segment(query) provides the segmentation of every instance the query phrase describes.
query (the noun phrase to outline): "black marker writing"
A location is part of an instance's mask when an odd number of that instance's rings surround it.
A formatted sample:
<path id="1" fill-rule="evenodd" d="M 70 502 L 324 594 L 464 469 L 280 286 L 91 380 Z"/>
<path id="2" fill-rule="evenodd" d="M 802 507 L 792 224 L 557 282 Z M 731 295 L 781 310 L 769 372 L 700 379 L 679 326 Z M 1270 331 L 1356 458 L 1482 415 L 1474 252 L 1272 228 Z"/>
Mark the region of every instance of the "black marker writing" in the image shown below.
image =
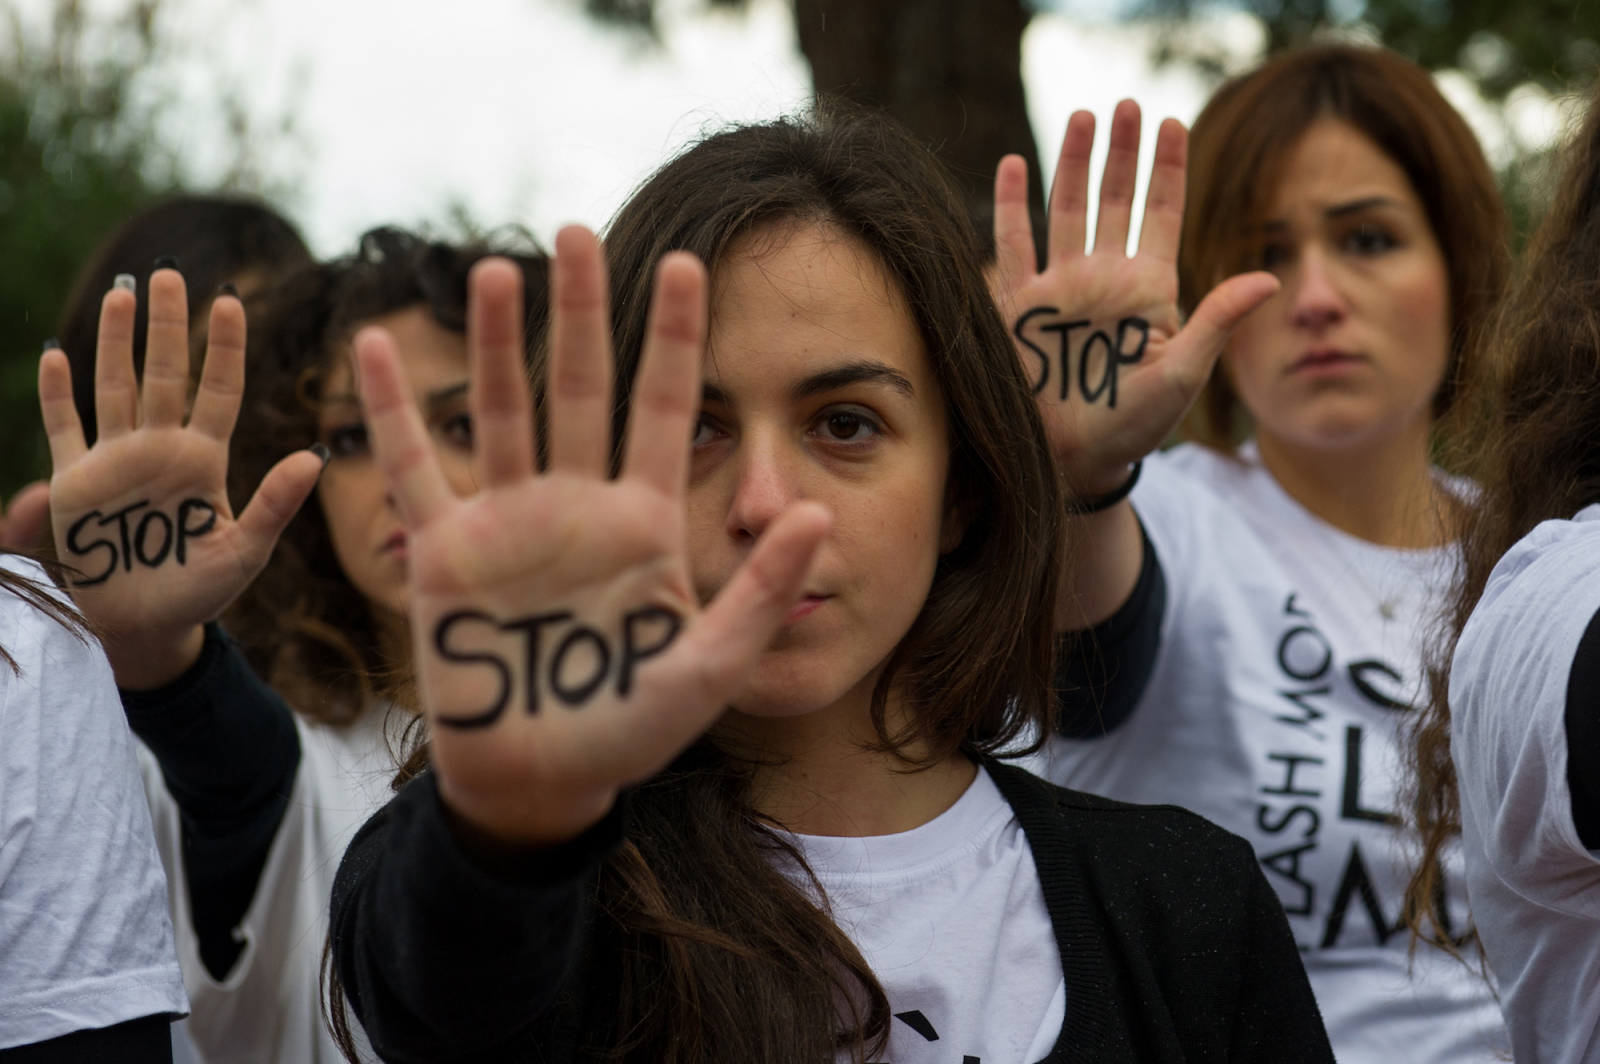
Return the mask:
<path id="1" fill-rule="evenodd" d="M 1137 317 L 1125 317 L 1118 322 L 1115 338 L 1102 329 L 1089 332 L 1077 350 L 1077 381 L 1079 390 L 1086 402 L 1095 403 L 1104 398 L 1108 407 L 1116 408 L 1120 367 L 1140 363 L 1146 351 L 1150 330 L 1148 320 Z M 1056 333 L 1055 355 L 1027 336 L 1027 326 L 1037 318 L 1060 315 L 1056 307 L 1034 307 L 1018 318 L 1013 329 L 1014 338 L 1039 359 L 1040 372 L 1033 386 L 1034 394 L 1042 394 L 1050 382 L 1052 365 L 1059 366 L 1059 398 L 1064 401 L 1070 396 L 1072 380 L 1071 366 L 1073 353 L 1072 332 L 1092 325 L 1088 320 L 1054 321 L 1036 326 L 1039 333 Z M 1091 380 L 1094 367 L 1100 368 L 1098 382 Z"/>
<path id="2" fill-rule="evenodd" d="M 623 619 L 623 654 L 618 677 L 618 695 L 626 698 L 631 692 L 634 666 L 664 651 L 676 637 L 681 627 L 680 618 L 673 612 L 662 607 L 649 606 L 629 612 Z M 638 638 L 639 627 L 651 623 L 661 626 L 662 630 L 655 642 L 646 646 Z"/>
<path id="3" fill-rule="evenodd" d="M 488 726 L 498 719 L 509 700 L 512 679 L 509 667 L 497 654 L 455 651 L 446 643 L 450 632 L 460 624 L 470 621 L 485 623 L 499 628 L 498 624 L 490 615 L 475 611 L 455 611 L 441 619 L 435 629 L 434 638 L 435 649 L 444 660 L 464 664 L 482 663 L 496 670 L 500 678 L 499 692 L 490 706 L 480 713 L 466 717 L 440 717 L 438 722 L 462 729 L 468 729 Z"/>
<path id="4" fill-rule="evenodd" d="M 558 611 L 502 622 L 483 612 L 467 610 L 452 612 L 441 619 L 434 630 L 434 649 L 447 662 L 491 668 L 498 679 L 496 697 L 482 710 L 464 716 L 438 716 L 439 724 L 462 729 L 487 727 L 499 719 L 509 703 L 514 680 L 511 664 L 496 652 L 462 650 L 451 635 L 463 624 L 486 625 L 494 632 L 522 634 L 522 670 L 527 710 L 530 715 L 540 711 L 540 689 L 545 684 L 560 702 L 576 709 L 591 700 L 614 674 L 616 694 L 624 699 L 631 694 L 637 665 L 665 651 L 681 630 L 681 620 L 675 612 L 659 606 L 646 606 L 629 612 L 623 616 L 620 649 L 616 651 L 605 633 L 575 620 L 570 611 Z M 546 657 L 543 633 L 547 627 L 571 624 Z"/>
<path id="5" fill-rule="evenodd" d="M 95 575 L 75 581 L 77 587 L 93 586 L 108 580 L 120 563 L 124 571 L 133 572 L 135 561 L 148 568 L 157 568 L 172 556 L 180 566 L 187 563 L 188 541 L 212 531 L 216 523 L 216 508 L 204 499 L 192 498 L 180 502 L 175 519 L 158 510 L 147 511 L 135 524 L 130 516 L 149 505 L 149 500 L 142 500 L 109 514 L 94 510 L 75 521 L 68 529 L 66 543 L 69 554 L 83 557 L 104 549 L 110 553 L 104 567 Z M 91 523 L 98 528 L 116 525 L 116 539 L 100 538 L 84 544 L 81 539 Z M 190 521 L 197 514 L 204 514 L 197 523 Z"/>

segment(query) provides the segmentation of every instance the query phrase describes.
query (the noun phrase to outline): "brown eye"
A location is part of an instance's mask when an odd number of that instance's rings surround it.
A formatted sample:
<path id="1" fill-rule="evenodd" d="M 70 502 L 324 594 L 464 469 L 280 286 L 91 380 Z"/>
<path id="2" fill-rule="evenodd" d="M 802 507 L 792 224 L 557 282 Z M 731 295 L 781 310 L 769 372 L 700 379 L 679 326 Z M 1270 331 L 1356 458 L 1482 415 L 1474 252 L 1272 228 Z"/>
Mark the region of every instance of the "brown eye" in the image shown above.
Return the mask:
<path id="1" fill-rule="evenodd" d="M 850 411 L 841 410 L 829 414 L 822 422 L 821 428 L 826 438 L 832 442 L 849 443 L 857 443 L 869 441 L 880 431 L 875 421 L 862 414 Z"/>
<path id="2" fill-rule="evenodd" d="M 1379 255 L 1396 247 L 1398 243 L 1390 233 L 1378 226 L 1366 225 L 1360 227 L 1349 234 L 1345 240 L 1346 247 L 1357 254 L 1366 256 Z"/>
<path id="3" fill-rule="evenodd" d="M 354 457 L 367 454 L 369 445 L 367 430 L 364 424 L 357 423 L 338 427 L 327 433 L 326 444 L 333 457 L 340 458 Z"/>
<path id="4" fill-rule="evenodd" d="M 449 441 L 459 447 L 470 450 L 473 445 L 473 424 L 470 414 L 462 413 L 454 416 L 445 421 L 441 427 L 442 434 Z"/>

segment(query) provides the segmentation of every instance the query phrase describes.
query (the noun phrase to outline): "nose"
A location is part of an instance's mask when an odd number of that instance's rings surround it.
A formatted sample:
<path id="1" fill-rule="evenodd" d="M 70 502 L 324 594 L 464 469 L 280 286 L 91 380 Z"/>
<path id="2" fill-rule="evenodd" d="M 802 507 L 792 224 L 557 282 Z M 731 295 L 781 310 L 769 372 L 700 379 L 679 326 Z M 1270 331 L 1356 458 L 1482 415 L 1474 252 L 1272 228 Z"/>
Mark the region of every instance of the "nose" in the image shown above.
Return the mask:
<path id="1" fill-rule="evenodd" d="M 805 497 L 800 484 L 799 464 L 774 434 L 755 434 L 746 433 L 738 460 L 737 476 L 725 523 L 725 532 L 744 546 L 752 545 L 771 523 L 789 506 Z"/>
<path id="2" fill-rule="evenodd" d="M 1319 334 L 1342 320 L 1348 315 L 1348 305 L 1337 283 L 1327 258 L 1319 248 L 1311 247 L 1303 252 L 1292 298 L 1291 316 L 1294 326 Z"/>

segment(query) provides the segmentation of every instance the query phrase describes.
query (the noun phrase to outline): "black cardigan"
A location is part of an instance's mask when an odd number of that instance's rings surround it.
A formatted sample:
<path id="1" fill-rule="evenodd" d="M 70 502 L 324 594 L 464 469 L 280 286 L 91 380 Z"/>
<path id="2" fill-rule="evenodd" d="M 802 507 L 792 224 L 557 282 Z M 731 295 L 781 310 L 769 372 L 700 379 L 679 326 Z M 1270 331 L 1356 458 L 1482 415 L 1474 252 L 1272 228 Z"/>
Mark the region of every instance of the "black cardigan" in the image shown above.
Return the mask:
<path id="1" fill-rule="evenodd" d="M 1060 951 L 1066 984 L 1066 1018 L 1048 1062 L 1331 1062 L 1332 1051 L 1283 911 L 1246 842 L 1180 808 L 1133 806 L 1057 788 L 1012 765 L 985 766 L 1014 811 L 1030 843 Z M 604 949 L 596 949 L 592 894 L 596 868 L 623 836 L 620 812 L 561 848 L 526 853 L 516 865 L 484 869 L 463 853 L 446 822 L 433 780 L 424 774 L 367 823 L 348 847 L 333 890 L 331 931 L 333 959 L 349 1001 L 382 1058 L 390 1062 L 573 1061 L 578 1024 L 611 987 Z"/>

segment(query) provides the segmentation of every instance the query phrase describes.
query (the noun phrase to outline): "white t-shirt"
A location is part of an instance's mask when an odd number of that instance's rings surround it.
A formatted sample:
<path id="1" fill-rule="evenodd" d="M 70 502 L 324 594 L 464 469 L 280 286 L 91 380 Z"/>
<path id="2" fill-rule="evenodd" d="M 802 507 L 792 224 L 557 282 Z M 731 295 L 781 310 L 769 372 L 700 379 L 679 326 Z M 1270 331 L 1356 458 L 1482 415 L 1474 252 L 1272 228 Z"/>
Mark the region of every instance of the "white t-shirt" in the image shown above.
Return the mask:
<path id="1" fill-rule="evenodd" d="M 1573 822 L 1567 775 L 1565 712 L 1569 676 L 1579 642 L 1600 605 L 1600 506 L 1588 506 L 1572 520 L 1542 522 L 1499 561 L 1459 641 L 1451 673 L 1452 753 L 1458 776 L 1467 879 L 1478 929 L 1499 983 L 1517 1064 L 1595 1064 L 1600 1061 L 1600 858 L 1583 847 Z"/>
<path id="2" fill-rule="evenodd" d="M 149 1016 L 188 1012 L 166 904 L 166 888 L 141 790 L 130 734 L 108 662 L 95 640 L 80 641 L 60 624 L 8 591 L 0 591 L 0 643 L 19 665 L 20 675 L 0 661 L 0 1050 Z M 6 555 L 0 566 L 50 586 L 37 564 Z"/>
<path id="3" fill-rule="evenodd" d="M 1058 948 L 1029 845 L 1009 805 L 981 767 L 972 785 L 950 809 L 917 829 L 893 835 L 870 837 L 791 836 L 823 888 L 832 917 L 856 945 L 886 991 L 894 1019 L 884 1060 L 897 1064 L 950 1064 L 968 1057 L 989 1064 L 1032 1064 L 1048 1056 L 1064 1023 L 1066 989 Z M 805 876 L 792 868 L 785 871 L 801 889 L 812 889 Z"/>
<path id="4" fill-rule="evenodd" d="M 349 727 L 335 728 L 296 720 L 302 755 L 287 809 L 271 847 L 258 888 L 237 932 L 246 944 L 225 982 L 215 981 L 200 959 L 181 856 L 179 809 L 165 787 L 156 759 L 141 743 L 139 750 L 161 857 L 172 885 L 171 904 L 180 961 L 193 1008 L 186 1030 L 199 1059 L 208 1064 L 344 1064 L 320 1011 L 319 977 L 333 881 L 350 838 L 391 796 L 400 731 L 407 721 L 403 714 L 380 705 Z M 370 1058 L 361 1028 L 352 1013 L 351 1025 L 365 1056 Z"/>
<path id="5" fill-rule="evenodd" d="M 1436 949 L 1420 946 L 1412 963 L 1401 907 L 1411 856 L 1397 822 L 1403 729 L 1424 694 L 1420 654 L 1457 561 L 1454 549 L 1410 551 L 1383 548 L 1343 534 L 1290 499 L 1248 446 L 1235 460 L 1191 444 L 1148 457 L 1132 501 L 1161 562 L 1168 590 L 1160 650 L 1148 686 L 1130 718 L 1105 738 L 1083 741 L 1051 740 L 1040 773 L 1067 787 L 1136 803 L 1168 803 L 1187 807 L 1251 842 L 1289 917 L 1340 1064 L 1500 1060 L 1507 1040 L 1491 988 L 1475 970 Z M 1450 923 L 1460 933 L 1468 922 L 1458 854 L 1447 866 Z"/>

